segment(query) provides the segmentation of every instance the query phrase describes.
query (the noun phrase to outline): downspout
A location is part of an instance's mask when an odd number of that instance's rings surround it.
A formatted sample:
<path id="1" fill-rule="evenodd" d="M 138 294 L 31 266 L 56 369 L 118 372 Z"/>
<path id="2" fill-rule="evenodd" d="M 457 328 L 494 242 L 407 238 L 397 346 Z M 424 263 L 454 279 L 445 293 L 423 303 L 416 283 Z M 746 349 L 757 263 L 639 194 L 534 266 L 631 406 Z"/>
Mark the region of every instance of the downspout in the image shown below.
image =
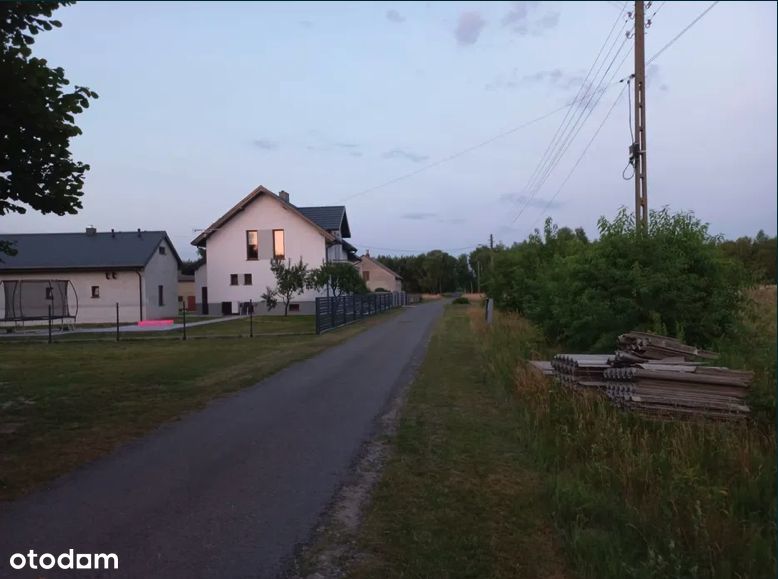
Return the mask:
<path id="1" fill-rule="evenodd" d="M 140 271 L 136 270 L 136 274 L 138 275 L 139 285 L 138 284 L 139 292 L 139 321 L 143 321 L 143 303 L 142 280 L 142 276 Z"/>

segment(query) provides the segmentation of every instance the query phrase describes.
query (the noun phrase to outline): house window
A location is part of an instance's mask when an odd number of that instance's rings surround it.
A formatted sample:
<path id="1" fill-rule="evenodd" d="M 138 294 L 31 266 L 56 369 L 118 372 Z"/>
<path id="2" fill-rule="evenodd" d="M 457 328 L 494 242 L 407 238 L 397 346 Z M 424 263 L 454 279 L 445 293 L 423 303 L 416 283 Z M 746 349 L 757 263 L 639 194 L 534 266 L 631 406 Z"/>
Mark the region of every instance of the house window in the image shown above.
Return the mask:
<path id="1" fill-rule="evenodd" d="M 166 249 L 164 246 L 160 245 L 158 249 L 158 253 L 161 255 L 165 255 L 166 253 Z"/>
<path id="2" fill-rule="evenodd" d="M 53 293 L 53 289 L 52 287 L 48 287 L 46 288 L 45 289 L 45 299 L 49 300 L 53 300 L 54 298 Z"/>
<path id="3" fill-rule="evenodd" d="M 233 286 L 237 286 L 238 284 L 238 274 L 230 274 L 230 285 Z"/>
<path id="4" fill-rule="evenodd" d="M 244 285 L 252 285 L 252 274 L 248 273 L 244 274 Z"/>
<path id="5" fill-rule="evenodd" d="M 91 286 L 91 297 L 96 299 L 100 297 L 100 290 L 99 286 Z"/>
<path id="6" fill-rule="evenodd" d="M 300 310 L 300 305 L 298 304 L 290 304 L 289 307 L 289 312 L 299 312 Z"/>
<path id="7" fill-rule="evenodd" d="M 370 280 L 370 272 L 368 271 L 363 271 L 362 274 L 363 280 L 366 282 Z"/>
<path id="8" fill-rule="evenodd" d="M 163 305 L 164 307 L 164 286 L 159 284 L 158 289 L 158 306 L 162 307 Z"/>
<path id="9" fill-rule="evenodd" d="M 273 254 L 275 259 L 284 259 L 285 255 L 285 238 L 283 229 L 273 229 L 273 244 L 274 248 Z"/>
<path id="10" fill-rule="evenodd" d="M 257 230 L 247 230 L 246 233 L 246 260 L 254 260 L 258 259 L 258 234 Z"/>

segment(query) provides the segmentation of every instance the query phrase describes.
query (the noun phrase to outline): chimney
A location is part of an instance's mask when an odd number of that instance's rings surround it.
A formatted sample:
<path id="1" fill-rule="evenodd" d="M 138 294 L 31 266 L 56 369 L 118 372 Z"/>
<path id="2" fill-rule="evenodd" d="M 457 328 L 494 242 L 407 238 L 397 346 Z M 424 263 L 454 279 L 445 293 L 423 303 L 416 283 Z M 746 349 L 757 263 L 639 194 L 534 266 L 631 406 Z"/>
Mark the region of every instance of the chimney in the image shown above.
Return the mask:
<path id="1" fill-rule="evenodd" d="M 279 193 L 279 197 L 284 201 L 287 203 L 290 203 L 290 197 L 289 193 L 283 190 L 282 189 Z"/>
<path id="2" fill-rule="evenodd" d="M 95 227 L 94 226 L 90 226 L 86 228 L 86 235 L 88 236 L 92 236 L 96 235 L 97 231 Z"/>

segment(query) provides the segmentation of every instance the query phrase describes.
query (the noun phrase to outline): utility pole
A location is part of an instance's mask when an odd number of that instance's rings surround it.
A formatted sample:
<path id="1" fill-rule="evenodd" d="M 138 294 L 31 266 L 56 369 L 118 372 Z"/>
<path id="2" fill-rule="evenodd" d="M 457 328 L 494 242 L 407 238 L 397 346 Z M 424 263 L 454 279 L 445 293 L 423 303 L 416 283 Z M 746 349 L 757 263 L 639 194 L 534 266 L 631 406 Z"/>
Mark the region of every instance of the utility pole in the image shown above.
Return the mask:
<path id="1" fill-rule="evenodd" d="M 494 247 L 493 240 L 493 234 L 490 234 L 490 248 L 492 251 Z"/>
<path id="2" fill-rule="evenodd" d="M 632 146 L 631 155 L 634 164 L 635 174 L 635 216 L 636 228 L 647 230 L 648 222 L 646 147 L 645 85 L 645 47 L 644 43 L 645 29 L 644 0 L 636 0 L 634 14 L 635 68 L 634 75 L 635 87 L 634 109 L 635 119 L 635 142 Z"/>

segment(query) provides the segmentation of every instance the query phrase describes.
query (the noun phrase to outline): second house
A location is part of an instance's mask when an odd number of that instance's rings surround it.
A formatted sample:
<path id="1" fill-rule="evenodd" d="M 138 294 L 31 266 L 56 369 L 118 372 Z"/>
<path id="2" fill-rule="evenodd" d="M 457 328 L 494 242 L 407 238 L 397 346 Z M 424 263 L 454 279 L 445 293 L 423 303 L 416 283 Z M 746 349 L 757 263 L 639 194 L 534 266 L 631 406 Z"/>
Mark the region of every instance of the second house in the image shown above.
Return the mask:
<path id="1" fill-rule="evenodd" d="M 226 315 L 244 312 L 249 301 L 257 304 L 256 313 L 283 314 L 283 306 L 268 312 L 263 303 L 259 303 L 267 287 L 275 288 L 276 280 L 270 266 L 273 259 L 296 262 L 301 259 L 311 270 L 326 262 L 341 261 L 357 263 L 356 248 L 344 240 L 351 236 L 345 206 L 297 207 L 290 202 L 289 194 L 281 190 L 278 195 L 260 185 L 193 240 L 191 244 L 206 249 L 206 261 L 195 273 L 196 296 L 200 313 L 211 315 Z M 290 313 L 314 314 L 315 298 L 327 294 L 307 289 L 302 295 L 295 296 L 290 305 Z"/>

